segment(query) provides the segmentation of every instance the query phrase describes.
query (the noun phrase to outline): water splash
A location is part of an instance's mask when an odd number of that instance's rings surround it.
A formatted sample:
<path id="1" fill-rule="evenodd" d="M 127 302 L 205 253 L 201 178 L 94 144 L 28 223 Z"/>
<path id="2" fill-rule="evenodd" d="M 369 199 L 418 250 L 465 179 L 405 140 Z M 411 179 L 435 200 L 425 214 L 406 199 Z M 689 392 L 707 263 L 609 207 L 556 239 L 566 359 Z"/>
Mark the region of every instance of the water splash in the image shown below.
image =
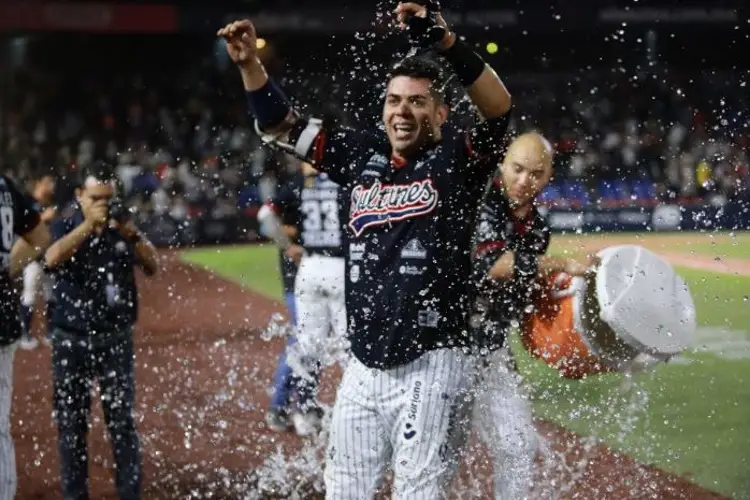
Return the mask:
<path id="1" fill-rule="evenodd" d="M 285 338 L 294 335 L 294 327 L 281 313 L 273 313 L 267 326 L 261 334 L 261 339 L 265 341 L 269 341 L 275 338 Z"/>

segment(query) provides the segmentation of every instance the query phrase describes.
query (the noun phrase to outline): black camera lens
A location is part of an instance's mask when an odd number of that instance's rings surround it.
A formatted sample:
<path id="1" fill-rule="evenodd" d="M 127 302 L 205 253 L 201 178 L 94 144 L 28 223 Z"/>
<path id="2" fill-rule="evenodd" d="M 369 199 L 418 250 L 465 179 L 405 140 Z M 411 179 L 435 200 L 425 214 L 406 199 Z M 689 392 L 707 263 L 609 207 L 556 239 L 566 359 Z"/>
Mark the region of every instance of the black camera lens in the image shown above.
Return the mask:
<path id="1" fill-rule="evenodd" d="M 110 219 L 114 220 L 119 223 L 123 223 L 127 221 L 129 217 L 129 212 L 120 199 L 114 199 L 109 201 L 109 215 Z"/>

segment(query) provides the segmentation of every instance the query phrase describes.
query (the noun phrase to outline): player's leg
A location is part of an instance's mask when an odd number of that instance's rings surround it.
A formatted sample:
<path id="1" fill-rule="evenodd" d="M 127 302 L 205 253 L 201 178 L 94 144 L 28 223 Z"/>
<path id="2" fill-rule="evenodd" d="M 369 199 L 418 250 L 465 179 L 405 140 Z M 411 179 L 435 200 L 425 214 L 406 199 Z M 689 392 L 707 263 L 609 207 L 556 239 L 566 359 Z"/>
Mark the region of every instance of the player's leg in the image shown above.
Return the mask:
<path id="1" fill-rule="evenodd" d="M 324 473 L 326 500 L 353 500 L 372 499 L 380 485 L 391 456 L 390 436 L 379 410 L 378 390 L 382 381 L 373 371 L 368 369 L 357 360 L 352 360 L 345 370 L 337 394 L 332 414 L 331 425 Z"/>
<path id="2" fill-rule="evenodd" d="M 10 416 L 13 382 L 13 359 L 16 347 L 14 344 L 9 346 L 0 347 L 0 499 L 10 499 L 15 498 L 17 483 L 17 476 L 14 445 L 10 427 Z"/>
<path id="3" fill-rule="evenodd" d="M 315 400 L 317 391 L 319 371 L 319 361 L 326 351 L 326 341 L 331 325 L 326 294 L 323 284 L 326 278 L 324 265 L 319 257 L 313 255 L 302 259 L 295 282 L 295 301 L 297 316 L 297 342 L 289 347 L 287 360 L 297 378 L 296 383 L 298 411 L 291 416 L 298 434 L 307 435 L 315 431 L 322 416 Z"/>
<path id="4" fill-rule="evenodd" d="M 42 293 L 45 305 L 46 327 L 45 335 L 43 336 L 42 341 L 46 346 L 50 345 L 51 341 L 50 337 L 51 333 L 51 329 L 49 325 L 50 320 L 54 311 L 55 302 L 54 295 L 54 285 L 52 276 L 48 273 L 42 272 L 41 280 L 42 286 Z"/>
<path id="5" fill-rule="evenodd" d="M 86 438 L 88 430 L 88 418 L 90 410 L 90 394 L 93 384 L 90 369 L 90 351 L 88 341 L 78 339 L 70 333 L 55 329 L 52 334 L 53 396 L 55 418 L 58 429 L 58 450 L 60 459 L 62 494 L 63 499 L 88 499 L 88 462 Z"/>
<path id="6" fill-rule="evenodd" d="M 278 359 L 276 371 L 274 377 L 274 389 L 266 419 L 267 423 L 272 430 L 281 431 L 288 430 L 291 426 L 291 422 L 289 412 L 289 407 L 291 396 L 291 392 L 295 385 L 295 378 L 292 370 L 287 361 L 287 354 L 288 346 L 293 345 L 296 341 L 294 332 L 288 336 L 288 344 L 284 348 Z M 286 305 L 290 318 L 290 323 L 294 329 L 296 326 L 296 315 L 295 298 L 293 292 L 289 292 L 285 294 Z"/>
<path id="7" fill-rule="evenodd" d="M 104 417 L 110 436 L 116 468 L 115 483 L 120 498 L 137 500 L 140 496 L 141 474 L 140 445 L 133 417 L 135 401 L 134 352 L 131 330 L 116 333 L 102 345 L 96 345 L 94 350 L 97 376 L 101 390 L 101 398 Z"/>
<path id="8" fill-rule="evenodd" d="M 392 421 L 391 436 L 394 452 L 394 498 L 434 500 L 447 497 L 448 490 L 460 463 L 462 448 L 467 442 L 473 404 L 473 390 L 474 358 L 458 349 L 440 349 L 429 352 L 408 365 L 388 371 L 392 378 L 399 381 L 399 387 L 388 394 L 390 412 L 386 414 Z"/>
<path id="9" fill-rule="evenodd" d="M 346 363 L 349 358 L 349 354 L 350 343 L 348 339 L 345 288 L 346 277 L 345 262 L 343 258 L 339 259 L 335 259 L 331 266 L 330 278 L 327 291 L 328 299 L 329 316 L 331 319 L 331 330 L 333 334 L 333 348 L 340 363 L 345 367 Z"/>
<path id="10" fill-rule="evenodd" d="M 529 497 L 533 478 L 533 464 L 538 444 L 538 438 L 533 423 L 530 404 L 522 390 L 520 377 L 512 368 L 511 354 L 505 346 L 487 357 L 479 368 L 477 401 L 475 407 L 475 419 L 480 437 L 489 449 L 493 461 L 495 498 L 498 500 L 525 499 Z"/>
<path id="11" fill-rule="evenodd" d="M 38 345 L 38 341 L 32 337 L 31 330 L 33 315 L 33 311 L 41 282 L 43 271 L 41 264 L 37 261 L 33 261 L 26 266 L 23 271 L 23 288 L 21 296 L 21 320 L 23 331 L 23 335 L 19 345 L 22 349 L 33 349 Z"/>

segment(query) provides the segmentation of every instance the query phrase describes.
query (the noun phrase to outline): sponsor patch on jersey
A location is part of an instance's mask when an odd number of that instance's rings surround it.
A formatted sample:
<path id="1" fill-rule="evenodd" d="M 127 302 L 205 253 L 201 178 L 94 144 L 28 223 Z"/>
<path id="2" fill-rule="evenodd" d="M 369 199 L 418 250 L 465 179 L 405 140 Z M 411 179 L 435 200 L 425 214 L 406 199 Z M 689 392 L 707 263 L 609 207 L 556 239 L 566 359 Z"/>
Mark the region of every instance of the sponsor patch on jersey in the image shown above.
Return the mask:
<path id="1" fill-rule="evenodd" d="M 350 267 L 350 275 L 349 277 L 351 282 L 354 283 L 358 282 L 360 278 L 360 266 L 356 264 Z"/>
<path id="2" fill-rule="evenodd" d="M 408 420 L 405 425 L 405 430 L 403 434 L 405 440 L 409 440 L 413 439 L 417 433 L 414 423 L 416 422 L 422 398 L 422 381 L 416 380 L 414 383 L 410 397 L 407 416 Z"/>
<path id="3" fill-rule="evenodd" d="M 425 259 L 427 256 L 427 252 L 421 243 L 418 239 L 415 238 L 407 242 L 401 252 L 401 258 L 408 259 Z"/>
<path id="4" fill-rule="evenodd" d="M 366 166 L 372 168 L 380 169 L 384 169 L 389 163 L 389 159 L 383 155 L 379 154 L 373 154 L 367 162 Z"/>
<path id="5" fill-rule="evenodd" d="M 440 315 L 437 311 L 431 310 L 419 310 L 418 313 L 418 326 L 432 328 L 437 328 L 440 317 Z"/>
<path id="6" fill-rule="evenodd" d="M 399 273 L 403 275 L 422 275 L 425 269 L 422 267 L 410 265 L 403 265 L 399 267 Z"/>
<path id="7" fill-rule="evenodd" d="M 350 261 L 359 261 L 364 259 L 365 250 L 366 244 L 364 243 L 353 243 L 349 245 Z"/>
<path id="8" fill-rule="evenodd" d="M 370 169 L 367 169 L 363 171 L 361 175 L 364 176 L 370 176 L 379 178 L 383 174 L 379 171 L 378 171 Z"/>
<path id="9" fill-rule="evenodd" d="M 391 185 L 382 184 L 378 181 L 369 187 L 358 185 L 352 190 L 349 226 L 356 236 L 360 235 L 368 228 L 398 222 L 428 214 L 438 205 L 438 192 L 433 185 L 431 179 L 424 179 L 407 184 Z"/>

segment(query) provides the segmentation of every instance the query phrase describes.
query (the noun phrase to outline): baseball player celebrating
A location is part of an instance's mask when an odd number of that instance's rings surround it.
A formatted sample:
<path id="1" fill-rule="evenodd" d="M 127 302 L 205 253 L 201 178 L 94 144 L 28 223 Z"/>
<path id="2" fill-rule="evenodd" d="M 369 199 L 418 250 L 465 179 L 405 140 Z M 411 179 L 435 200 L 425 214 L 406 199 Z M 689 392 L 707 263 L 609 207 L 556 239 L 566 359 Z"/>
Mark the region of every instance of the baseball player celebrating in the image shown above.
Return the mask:
<path id="1" fill-rule="evenodd" d="M 318 426 L 322 413 L 314 398 L 318 374 L 318 361 L 324 357 L 329 349 L 329 331 L 334 332 L 334 346 L 337 342 L 341 351 L 346 351 L 346 315 L 344 290 L 345 278 L 345 224 L 347 212 L 342 196 L 344 191 L 324 173 L 319 173 L 308 164 L 303 164 L 302 171 L 288 184 L 281 189 L 276 197 L 261 208 L 257 218 L 266 228 L 266 232 L 285 252 L 286 256 L 299 264 L 294 287 L 294 308 L 297 321 L 296 336 L 289 339 L 286 364 L 296 363 L 297 410 L 290 415 L 297 434 L 302 436 L 311 434 Z M 292 244 L 282 226 L 281 214 L 291 211 L 298 213 L 299 245 Z M 283 424 L 286 408 L 278 407 L 281 400 L 271 407 L 268 417 L 272 424 Z"/>
<path id="2" fill-rule="evenodd" d="M 36 348 L 38 341 L 31 334 L 31 326 L 34 307 L 41 288 L 42 295 L 45 303 L 49 306 L 52 299 L 52 283 L 50 277 L 44 273 L 41 258 L 30 263 L 23 269 L 23 290 L 21 296 L 21 316 L 23 332 L 19 346 L 23 349 L 30 350 Z M 34 177 L 31 182 L 30 194 L 34 208 L 40 213 L 41 221 L 48 226 L 55 217 L 57 212 L 52 203 L 55 189 L 55 179 L 50 173 L 43 173 Z M 45 343 L 48 343 L 47 337 L 44 337 Z"/>
<path id="3" fill-rule="evenodd" d="M 349 338 L 353 356 L 343 375 L 334 407 L 325 474 L 327 499 L 371 499 L 388 467 L 393 469 L 395 498 L 443 498 L 459 464 L 459 453 L 466 440 L 466 425 L 470 412 L 475 358 L 459 346 L 466 341 L 470 306 L 471 244 L 479 200 L 497 162 L 499 140 L 507 129 L 511 98 L 500 79 L 486 63 L 451 31 L 433 3 L 427 8 L 414 3 L 400 3 L 395 11 L 400 25 L 418 45 L 439 50 L 485 120 L 467 133 L 445 126 L 448 110 L 441 92 L 443 77 L 440 66 L 422 58 L 408 58 L 391 70 L 382 113 L 384 130 L 362 131 L 328 126 L 319 120 L 301 117 L 267 75 L 256 54 L 254 26 L 248 20 L 231 23 L 217 33 L 226 38 L 229 55 L 239 66 L 257 129 L 265 141 L 303 157 L 344 187 L 350 199 L 346 296 Z"/>
<path id="4" fill-rule="evenodd" d="M 39 213 L 35 210 L 28 198 L 23 195 L 8 177 L 0 174 L 0 499 L 11 499 L 15 497 L 17 481 L 14 449 L 10 429 L 10 412 L 12 397 L 12 388 L 13 360 L 16 344 L 22 333 L 21 324 L 18 312 L 18 299 L 12 276 L 17 274 L 30 262 L 38 258 L 51 242 L 50 234 L 45 224 L 40 223 Z M 14 242 L 16 236 L 21 237 Z"/>
<path id="5" fill-rule="evenodd" d="M 528 497 L 532 478 L 532 469 L 537 443 L 530 406 L 521 389 L 520 380 L 505 339 L 513 323 L 518 322 L 531 302 L 539 274 L 563 272 L 573 276 L 585 274 L 591 263 L 545 256 L 550 241 L 550 230 L 534 204 L 535 198 L 548 183 L 552 175 L 553 150 L 548 141 L 535 132 L 520 135 L 511 143 L 497 176 L 489 186 L 480 213 L 475 236 L 474 269 L 477 292 L 472 319 L 475 341 L 482 359 L 478 372 L 475 420 L 480 436 L 489 449 L 493 459 L 495 499 L 520 500 Z"/>

